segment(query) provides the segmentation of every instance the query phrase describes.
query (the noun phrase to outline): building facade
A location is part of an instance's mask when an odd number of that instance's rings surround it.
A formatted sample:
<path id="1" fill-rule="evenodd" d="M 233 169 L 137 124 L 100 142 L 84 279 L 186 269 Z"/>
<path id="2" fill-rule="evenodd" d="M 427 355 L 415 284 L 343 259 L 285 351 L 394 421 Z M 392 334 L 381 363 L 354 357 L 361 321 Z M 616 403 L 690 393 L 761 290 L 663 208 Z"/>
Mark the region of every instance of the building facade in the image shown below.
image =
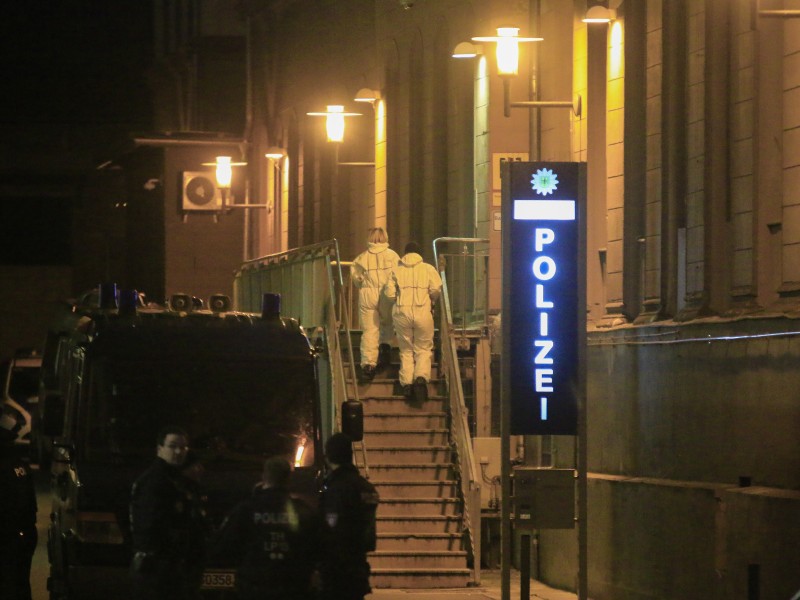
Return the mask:
<path id="1" fill-rule="evenodd" d="M 262 256 L 336 237 L 345 258 L 361 251 L 368 227 L 385 226 L 395 249 L 414 238 L 432 261 L 431 241 L 441 236 L 489 239 L 488 308 L 499 311 L 502 297 L 499 163 L 513 159 L 586 162 L 588 170 L 587 242 L 589 533 L 589 595 L 594 599 L 689 598 L 790 598 L 800 587 L 800 376 L 796 367 L 800 351 L 800 199 L 800 18 L 779 0 L 625 0 L 611 3 L 615 19 L 605 24 L 585 24 L 586 0 L 243 0 L 235 5 L 244 30 L 246 77 L 243 127 L 250 201 L 267 205 L 244 220 L 246 256 Z M 522 36 L 541 36 L 543 41 L 522 46 L 519 75 L 510 82 L 510 101 L 580 101 L 580 110 L 512 108 L 504 117 L 504 85 L 497 73 L 492 44 L 483 44 L 471 61 L 450 57 L 457 43 L 493 34 L 499 26 L 518 26 Z M 576 589 L 577 552 L 574 532 L 539 531 L 535 574 L 553 586 Z M 528 464 L 574 465 L 574 439 L 554 437 L 529 444 Z M 347 117 L 343 143 L 327 142 L 323 119 L 307 115 L 335 104 L 360 115 Z M 366 105 L 353 102 L 361 89 L 380 92 Z M 283 158 L 264 157 L 273 146 L 283 149 Z"/>

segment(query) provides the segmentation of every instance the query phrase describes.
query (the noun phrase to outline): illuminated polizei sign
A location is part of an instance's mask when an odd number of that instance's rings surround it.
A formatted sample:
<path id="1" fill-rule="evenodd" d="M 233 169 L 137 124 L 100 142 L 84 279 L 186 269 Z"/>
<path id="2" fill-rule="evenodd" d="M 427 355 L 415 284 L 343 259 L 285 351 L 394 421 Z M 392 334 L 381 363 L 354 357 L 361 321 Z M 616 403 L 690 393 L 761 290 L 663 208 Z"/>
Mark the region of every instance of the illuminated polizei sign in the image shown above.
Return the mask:
<path id="1" fill-rule="evenodd" d="M 508 327 L 504 327 L 510 338 L 507 348 L 510 352 L 508 373 L 510 381 L 505 388 L 509 395 L 512 435 L 577 434 L 579 379 L 582 356 L 579 347 L 586 318 L 578 309 L 584 305 L 582 279 L 583 275 L 580 230 L 580 204 L 585 194 L 585 165 L 581 163 L 528 163 L 510 163 L 504 183 L 508 189 L 504 195 L 504 276 L 511 280 L 504 282 L 504 305 L 503 320 L 509 319 Z"/>

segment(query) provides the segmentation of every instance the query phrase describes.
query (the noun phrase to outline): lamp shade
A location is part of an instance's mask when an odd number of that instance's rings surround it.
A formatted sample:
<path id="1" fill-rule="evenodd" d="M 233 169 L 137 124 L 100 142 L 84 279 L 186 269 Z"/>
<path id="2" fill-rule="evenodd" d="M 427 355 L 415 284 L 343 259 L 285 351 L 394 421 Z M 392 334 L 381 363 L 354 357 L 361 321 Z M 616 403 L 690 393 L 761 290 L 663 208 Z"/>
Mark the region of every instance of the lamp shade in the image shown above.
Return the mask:
<path id="1" fill-rule="evenodd" d="M 282 148 L 275 146 L 270 146 L 265 153 L 265 157 L 275 160 L 279 160 L 285 156 L 286 156 L 286 151 Z"/>
<path id="2" fill-rule="evenodd" d="M 587 11 L 585 16 L 582 20 L 586 23 L 608 23 L 616 18 L 616 11 L 601 5 L 596 5 L 590 7 Z"/>
<path id="3" fill-rule="evenodd" d="M 518 28 L 507 27 L 497 29 L 498 35 L 496 53 L 497 51 L 497 64 L 499 75 L 518 75 L 519 55 Z"/>
<path id="4" fill-rule="evenodd" d="M 379 91 L 368 88 L 361 88 L 357 93 L 354 99 L 357 102 L 373 103 L 378 100 L 381 96 Z"/>
<path id="5" fill-rule="evenodd" d="M 497 29 L 497 36 L 482 37 L 482 36 L 472 38 L 473 41 L 484 42 L 492 42 L 496 43 L 497 65 L 499 74 L 503 76 L 509 76 L 518 74 L 519 52 L 519 43 L 524 42 L 529 42 L 542 41 L 542 37 L 518 37 L 519 28 L 513 27 L 501 27 Z"/>
<path id="6" fill-rule="evenodd" d="M 312 116 L 324 116 L 326 119 L 326 128 L 327 138 L 329 142 L 343 142 L 345 123 L 345 118 L 353 116 L 361 116 L 361 113 L 345 112 L 343 105 L 328 105 L 325 112 L 308 112 L 307 115 Z"/>
<path id="7" fill-rule="evenodd" d="M 473 58 L 481 53 L 481 46 L 473 44 L 470 42 L 460 42 L 454 49 L 452 53 L 452 58 Z"/>
<path id="8" fill-rule="evenodd" d="M 335 142 L 343 142 L 345 124 L 344 111 L 344 107 L 340 105 L 327 105 L 326 129 L 328 141 Z"/>
<path id="9" fill-rule="evenodd" d="M 216 181 L 219 188 L 230 188 L 231 185 L 232 173 L 231 157 L 227 156 L 218 156 L 216 159 Z"/>

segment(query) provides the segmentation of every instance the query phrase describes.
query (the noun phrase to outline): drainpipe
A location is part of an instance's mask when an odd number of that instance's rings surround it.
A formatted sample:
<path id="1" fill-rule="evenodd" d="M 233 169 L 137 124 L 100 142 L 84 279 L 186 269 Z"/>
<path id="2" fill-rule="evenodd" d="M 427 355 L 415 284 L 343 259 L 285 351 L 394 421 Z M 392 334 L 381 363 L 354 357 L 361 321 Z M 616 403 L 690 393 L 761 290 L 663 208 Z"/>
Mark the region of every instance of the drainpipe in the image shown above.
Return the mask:
<path id="1" fill-rule="evenodd" d="M 245 145 L 243 149 L 246 154 L 248 164 L 246 168 L 245 189 L 245 204 L 250 204 L 250 196 L 251 182 L 249 173 L 254 159 L 251 150 L 253 145 L 251 141 L 253 116 L 253 89 L 251 73 L 252 69 L 252 37 L 251 33 L 252 17 L 248 15 L 245 22 L 246 30 L 246 49 L 245 66 L 246 90 L 245 123 L 243 139 Z M 243 242 L 243 261 L 249 260 L 250 233 L 250 209 L 244 209 Z"/>

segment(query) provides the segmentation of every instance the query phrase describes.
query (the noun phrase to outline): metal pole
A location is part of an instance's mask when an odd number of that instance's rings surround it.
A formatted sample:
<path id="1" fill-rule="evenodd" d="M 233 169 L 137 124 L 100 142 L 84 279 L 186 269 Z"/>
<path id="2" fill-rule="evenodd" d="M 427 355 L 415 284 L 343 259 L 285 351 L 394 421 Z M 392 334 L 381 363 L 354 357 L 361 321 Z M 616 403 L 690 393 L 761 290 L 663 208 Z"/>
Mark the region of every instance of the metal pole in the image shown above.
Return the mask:
<path id="1" fill-rule="evenodd" d="M 510 600 L 510 588 L 511 536 L 512 532 L 510 518 L 511 491 L 510 436 L 510 397 L 511 393 L 510 376 L 510 358 L 511 348 L 510 337 L 511 325 L 508 318 L 510 311 L 510 294 L 506 289 L 502 295 L 501 330 L 502 347 L 501 362 L 501 400 L 500 404 L 501 476 L 501 600 Z M 510 200 L 510 191 L 508 187 L 510 180 L 508 165 L 504 163 L 501 167 L 502 187 L 502 209 L 504 213 L 504 223 L 510 222 L 508 215 Z M 509 282 L 511 277 L 510 257 L 511 253 L 509 232 L 505 231 L 502 237 L 502 276 L 504 282 Z"/>
<path id="2" fill-rule="evenodd" d="M 529 600 L 530 596 L 530 589 L 531 571 L 530 567 L 531 549 L 531 536 L 527 534 L 523 534 L 520 538 L 520 600 Z"/>
<path id="3" fill-rule="evenodd" d="M 586 344 L 586 312 L 580 308 L 586 305 L 586 260 L 587 200 L 586 165 L 580 169 L 579 197 L 580 196 L 579 209 L 578 246 L 578 283 L 579 313 L 576 317 L 578 324 L 578 357 L 579 361 L 577 398 L 578 408 L 577 466 L 578 474 L 577 486 L 578 534 L 578 600 L 588 600 L 588 487 L 587 482 L 588 452 L 587 448 L 588 436 L 588 412 L 586 392 L 587 365 Z"/>

